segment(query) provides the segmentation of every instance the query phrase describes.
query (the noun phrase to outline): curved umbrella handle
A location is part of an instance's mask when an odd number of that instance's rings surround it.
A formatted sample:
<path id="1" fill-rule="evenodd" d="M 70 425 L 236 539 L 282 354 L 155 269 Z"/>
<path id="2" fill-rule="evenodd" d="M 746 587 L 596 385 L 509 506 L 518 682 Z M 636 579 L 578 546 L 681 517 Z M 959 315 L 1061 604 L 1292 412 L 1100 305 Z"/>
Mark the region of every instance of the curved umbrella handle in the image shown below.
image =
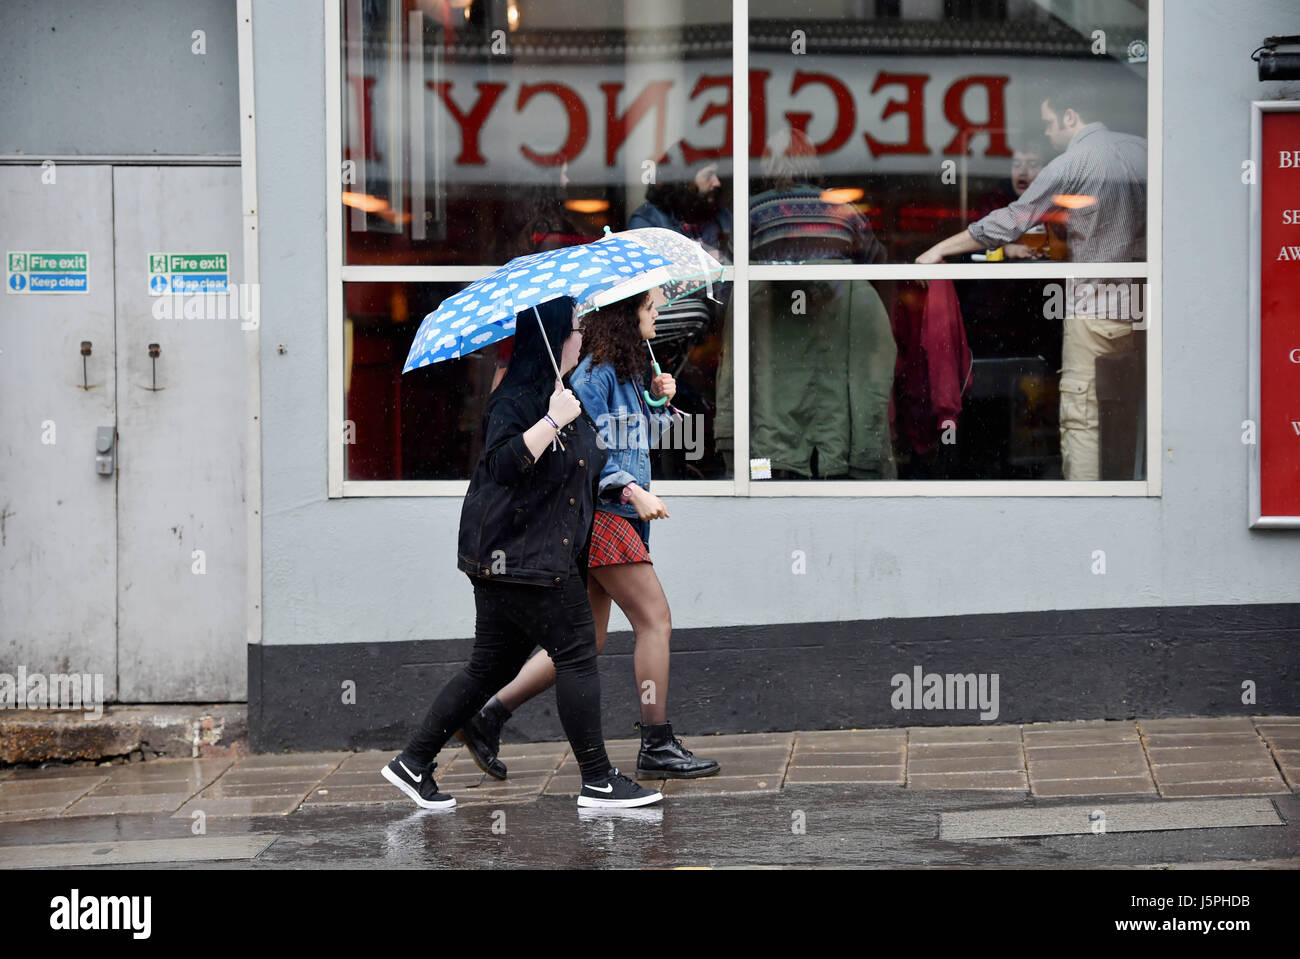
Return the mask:
<path id="1" fill-rule="evenodd" d="M 648 405 L 656 408 L 661 407 L 669 402 L 667 395 L 654 400 L 648 390 L 643 390 L 644 398 Z M 662 374 L 658 362 L 652 364 L 655 376 Z"/>

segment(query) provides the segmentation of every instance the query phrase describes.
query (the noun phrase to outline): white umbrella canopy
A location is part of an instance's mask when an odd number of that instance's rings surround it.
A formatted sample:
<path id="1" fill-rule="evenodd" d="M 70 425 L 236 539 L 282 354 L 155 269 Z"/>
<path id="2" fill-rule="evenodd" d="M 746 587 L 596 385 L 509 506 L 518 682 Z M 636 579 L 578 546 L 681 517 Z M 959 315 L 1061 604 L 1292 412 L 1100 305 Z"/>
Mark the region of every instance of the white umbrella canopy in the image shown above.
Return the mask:
<path id="1" fill-rule="evenodd" d="M 578 314 L 582 315 L 656 287 L 662 288 L 666 303 L 672 303 L 707 287 L 709 297 L 713 298 L 712 284 L 722 279 L 723 265 L 698 243 L 672 230 L 656 227 L 640 228 L 613 233 L 606 226 L 606 238 L 617 238 L 635 243 L 646 250 L 648 254 L 660 257 L 665 261 L 663 265 L 621 280 L 613 285 L 594 290 L 579 302 Z"/>

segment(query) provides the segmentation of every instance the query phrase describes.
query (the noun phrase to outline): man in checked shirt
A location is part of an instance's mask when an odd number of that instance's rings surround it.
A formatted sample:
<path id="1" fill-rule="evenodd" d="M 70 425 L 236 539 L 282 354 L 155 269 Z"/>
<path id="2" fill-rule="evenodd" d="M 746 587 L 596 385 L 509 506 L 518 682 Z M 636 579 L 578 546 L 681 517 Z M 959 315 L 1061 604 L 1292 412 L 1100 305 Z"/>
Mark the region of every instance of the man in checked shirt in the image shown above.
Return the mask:
<path id="1" fill-rule="evenodd" d="M 1102 114 L 1090 89 L 1063 89 L 1051 92 L 1040 104 L 1047 139 L 1063 152 L 1050 162 L 1016 201 L 993 212 L 918 256 L 916 263 L 939 264 L 942 258 L 1011 244 L 1033 226 L 1046 220 L 1066 222 L 1068 257 L 1071 262 L 1131 263 L 1145 261 L 1147 140 L 1110 130 L 1096 118 Z M 1067 285 L 1060 391 L 1060 429 L 1064 479 L 1096 481 L 1099 477 L 1099 424 L 1095 363 L 1098 356 L 1137 349 L 1132 323 L 1143 318 L 1143 303 L 1131 300 L 1140 280 L 1079 278 Z M 1023 256 L 1033 251 L 1016 245 L 1008 253 Z"/>

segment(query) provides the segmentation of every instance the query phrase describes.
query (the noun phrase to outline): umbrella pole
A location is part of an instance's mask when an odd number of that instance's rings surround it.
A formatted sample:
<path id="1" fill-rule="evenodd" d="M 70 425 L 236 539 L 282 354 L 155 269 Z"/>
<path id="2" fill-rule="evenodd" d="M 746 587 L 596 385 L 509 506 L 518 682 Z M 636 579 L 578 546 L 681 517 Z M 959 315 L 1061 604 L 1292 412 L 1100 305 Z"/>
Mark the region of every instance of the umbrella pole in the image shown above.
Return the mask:
<path id="1" fill-rule="evenodd" d="M 535 305 L 532 310 L 537 320 L 542 340 L 544 344 L 556 375 L 557 383 L 562 384 L 562 377 L 552 349 L 539 313 Z M 557 434 L 552 443 L 552 449 L 553 451 L 558 443 L 560 451 L 566 450 L 557 430 Z"/>
<path id="2" fill-rule="evenodd" d="M 532 310 L 536 318 L 542 334 L 542 340 L 545 346 L 553 366 L 557 380 L 562 381 L 562 377 L 555 358 L 539 313 L 535 305 Z"/>

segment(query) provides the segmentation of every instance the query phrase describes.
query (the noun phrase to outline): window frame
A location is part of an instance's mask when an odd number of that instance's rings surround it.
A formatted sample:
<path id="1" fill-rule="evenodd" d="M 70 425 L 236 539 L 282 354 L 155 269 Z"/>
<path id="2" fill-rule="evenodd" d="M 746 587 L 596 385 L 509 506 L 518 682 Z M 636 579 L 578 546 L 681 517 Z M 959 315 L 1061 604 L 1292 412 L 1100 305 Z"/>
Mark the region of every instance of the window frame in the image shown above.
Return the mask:
<path id="1" fill-rule="evenodd" d="M 1160 497 L 1162 489 L 1163 52 L 1165 0 L 1150 0 L 1148 13 L 1147 122 L 1147 261 L 1127 264 L 1050 263 L 1002 264 L 995 279 L 1094 277 L 1140 278 L 1146 280 L 1147 384 L 1146 407 L 1146 480 L 1122 481 L 1010 480 L 752 480 L 742 465 L 750 462 L 749 329 L 749 283 L 777 280 L 842 279 L 991 279 L 981 264 L 787 265 L 749 265 L 749 135 L 732 137 L 734 263 L 725 269 L 723 281 L 733 282 L 735 460 L 737 476 L 723 480 L 659 480 L 654 487 L 665 496 L 754 497 Z M 464 497 L 469 480 L 346 480 L 344 474 L 344 285 L 350 282 L 473 282 L 500 265 L 467 266 L 345 265 L 342 188 L 342 4 L 348 0 L 322 0 L 325 17 L 325 122 L 327 353 L 327 497 Z M 749 0 L 732 0 L 732 129 L 749 131 Z"/>

